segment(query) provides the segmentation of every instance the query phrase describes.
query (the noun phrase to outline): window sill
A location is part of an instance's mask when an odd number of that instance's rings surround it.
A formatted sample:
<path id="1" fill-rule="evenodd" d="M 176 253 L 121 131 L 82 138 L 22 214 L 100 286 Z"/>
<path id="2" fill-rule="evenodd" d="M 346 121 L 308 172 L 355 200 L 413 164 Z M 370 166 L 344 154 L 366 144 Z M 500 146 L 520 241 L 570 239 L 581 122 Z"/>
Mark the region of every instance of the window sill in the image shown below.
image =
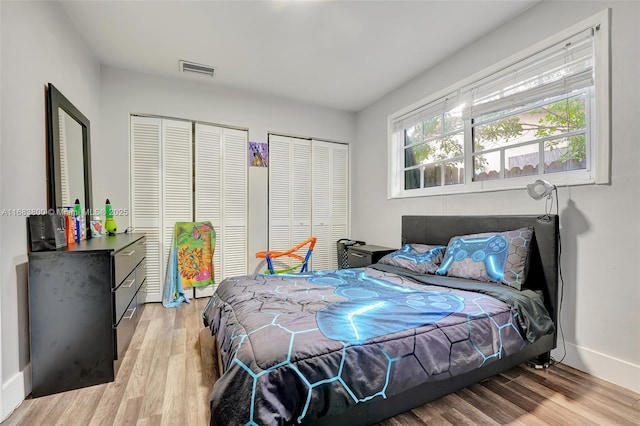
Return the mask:
<path id="1" fill-rule="evenodd" d="M 591 185 L 596 184 L 596 180 L 595 176 L 587 171 L 582 170 L 574 172 L 568 172 L 560 174 L 533 175 L 524 177 L 474 182 L 467 184 L 443 186 L 411 190 L 407 191 L 397 191 L 389 190 L 387 200 L 422 197 L 441 196 L 514 190 L 524 190 L 528 184 L 532 183 L 539 179 L 546 180 L 559 187 L 566 186 Z"/>

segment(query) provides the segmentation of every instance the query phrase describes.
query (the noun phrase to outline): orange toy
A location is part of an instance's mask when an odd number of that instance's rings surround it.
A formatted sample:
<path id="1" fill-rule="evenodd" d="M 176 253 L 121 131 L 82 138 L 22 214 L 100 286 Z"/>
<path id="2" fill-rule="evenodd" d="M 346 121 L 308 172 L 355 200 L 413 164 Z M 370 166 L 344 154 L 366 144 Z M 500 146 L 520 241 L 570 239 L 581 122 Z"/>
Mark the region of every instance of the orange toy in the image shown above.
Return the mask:
<path id="1" fill-rule="evenodd" d="M 308 262 L 312 254 L 317 238 L 313 236 L 303 242 L 288 250 L 284 251 L 264 251 L 256 253 L 256 258 L 264 258 L 267 262 L 268 270 L 264 273 L 272 274 L 287 273 L 292 271 L 299 267 L 300 267 L 299 273 L 307 272 L 308 268 Z M 274 259 L 283 256 L 291 257 L 301 261 L 302 263 L 292 267 L 276 270 L 274 270 L 272 259 Z M 296 253 L 295 252 L 309 243 L 309 247 L 304 258 Z"/>

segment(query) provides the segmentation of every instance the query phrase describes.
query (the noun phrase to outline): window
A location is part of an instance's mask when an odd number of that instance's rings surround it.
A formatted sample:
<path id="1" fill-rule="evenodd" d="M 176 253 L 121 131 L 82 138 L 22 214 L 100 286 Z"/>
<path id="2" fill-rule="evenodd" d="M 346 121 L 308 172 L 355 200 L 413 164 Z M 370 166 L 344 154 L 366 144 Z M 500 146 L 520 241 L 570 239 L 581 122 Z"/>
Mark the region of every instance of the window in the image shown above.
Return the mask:
<path id="1" fill-rule="evenodd" d="M 516 188 L 531 182 L 533 176 L 543 175 L 557 184 L 607 183 L 609 178 L 609 117 L 608 10 L 597 15 L 530 49 L 389 117 L 390 174 L 389 179 L 390 198 Z"/>

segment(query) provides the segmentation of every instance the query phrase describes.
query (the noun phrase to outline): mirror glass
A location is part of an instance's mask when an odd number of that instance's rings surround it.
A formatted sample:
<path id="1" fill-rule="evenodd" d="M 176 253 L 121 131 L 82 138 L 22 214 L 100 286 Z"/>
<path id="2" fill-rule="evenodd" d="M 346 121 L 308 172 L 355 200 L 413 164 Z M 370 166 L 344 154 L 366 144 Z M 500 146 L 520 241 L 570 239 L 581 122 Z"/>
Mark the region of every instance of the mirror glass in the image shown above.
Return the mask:
<path id="1" fill-rule="evenodd" d="M 89 227 L 92 204 L 92 190 L 90 144 L 90 122 L 68 99 L 51 84 L 49 84 L 47 95 L 48 129 L 47 153 L 48 177 L 48 207 L 59 213 L 65 208 L 74 206 L 77 198 L 84 212 L 86 229 Z M 90 232 L 85 233 L 90 239 Z"/>
<path id="2" fill-rule="evenodd" d="M 77 198 L 80 202 L 80 206 L 86 206 L 84 190 L 84 182 L 83 137 L 81 124 L 77 122 L 61 108 L 59 108 L 59 131 L 60 145 L 59 149 L 60 161 L 60 178 L 62 202 L 62 206 L 73 206 Z"/>

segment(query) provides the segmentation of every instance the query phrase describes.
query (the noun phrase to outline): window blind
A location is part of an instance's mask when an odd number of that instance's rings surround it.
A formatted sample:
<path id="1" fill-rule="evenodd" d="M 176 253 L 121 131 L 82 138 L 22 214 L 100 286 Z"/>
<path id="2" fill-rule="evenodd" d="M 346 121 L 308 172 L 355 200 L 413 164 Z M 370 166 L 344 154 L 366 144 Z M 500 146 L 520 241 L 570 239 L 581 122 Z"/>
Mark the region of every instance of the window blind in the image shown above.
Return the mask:
<path id="1" fill-rule="evenodd" d="M 517 63 L 461 89 L 461 97 L 466 101 L 463 115 L 465 119 L 473 118 L 503 110 L 514 108 L 588 87 L 594 84 L 594 29 L 589 28 Z"/>
<path id="2" fill-rule="evenodd" d="M 400 131 L 411 128 L 420 123 L 429 119 L 443 114 L 459 106 L 459 101 L 458 90 L 447 95 L 435 100 L 408 113 L 395 119 L 392 124 L 394 132 Z"/>

